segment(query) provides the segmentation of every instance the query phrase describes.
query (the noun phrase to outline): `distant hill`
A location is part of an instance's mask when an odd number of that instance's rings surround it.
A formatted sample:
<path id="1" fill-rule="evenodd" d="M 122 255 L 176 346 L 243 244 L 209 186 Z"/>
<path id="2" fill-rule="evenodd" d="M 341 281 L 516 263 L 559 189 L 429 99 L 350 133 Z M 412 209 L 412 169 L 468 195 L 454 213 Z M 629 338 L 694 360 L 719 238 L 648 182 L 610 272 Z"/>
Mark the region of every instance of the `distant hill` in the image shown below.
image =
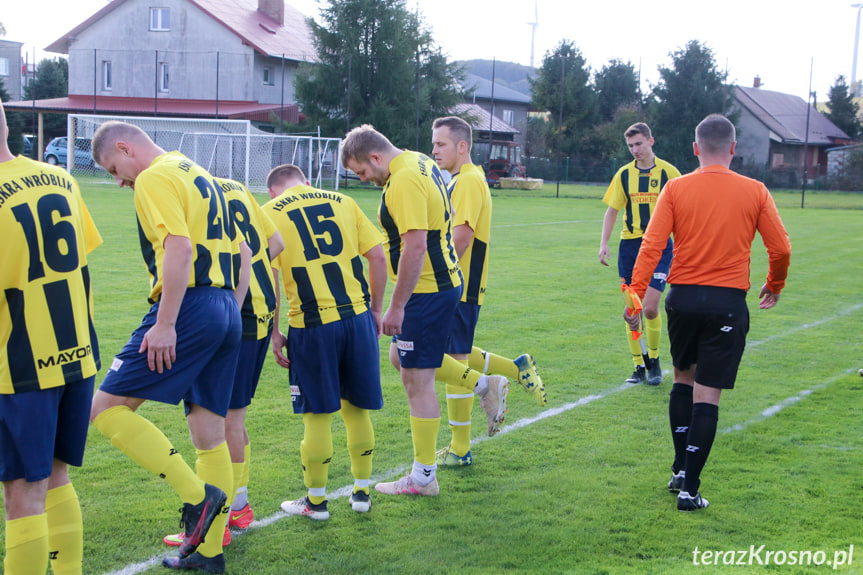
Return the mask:
<path id="1" fill-rule="evenodd" d="M 531 67 L 509 62 L 494 61 L 494 77 L 496 84 L 502 85 L 531 97 L 531 92 L 528 77 L 534 78 L 537 69 Z M 474 74 L 490 81 L 492 80 L 492 67 L 493 61 L 476 59 L 456 62 L 465 66 L 466 71 Z"/>

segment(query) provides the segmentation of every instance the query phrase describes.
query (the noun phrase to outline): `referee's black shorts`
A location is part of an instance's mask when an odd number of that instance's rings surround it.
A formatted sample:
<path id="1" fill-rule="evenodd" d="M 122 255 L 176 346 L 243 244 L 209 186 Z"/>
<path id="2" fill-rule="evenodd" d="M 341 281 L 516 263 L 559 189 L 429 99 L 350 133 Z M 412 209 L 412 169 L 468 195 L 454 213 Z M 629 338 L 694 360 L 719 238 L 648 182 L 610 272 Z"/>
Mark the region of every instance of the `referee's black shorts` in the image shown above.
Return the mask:
<path id="1" fill-rule="evenodd" d="M 745 341 L 749 328 L 749 314 L 745 299 L 746 292 L 740 289 L 697 285 L 672 285 L 665 300 L 671 353 L 674 366 L 680 370 L 685 370 L 696 364 L 695 381 L 705 386 L 722 389 L 733 389 L 745 345 Z"/>

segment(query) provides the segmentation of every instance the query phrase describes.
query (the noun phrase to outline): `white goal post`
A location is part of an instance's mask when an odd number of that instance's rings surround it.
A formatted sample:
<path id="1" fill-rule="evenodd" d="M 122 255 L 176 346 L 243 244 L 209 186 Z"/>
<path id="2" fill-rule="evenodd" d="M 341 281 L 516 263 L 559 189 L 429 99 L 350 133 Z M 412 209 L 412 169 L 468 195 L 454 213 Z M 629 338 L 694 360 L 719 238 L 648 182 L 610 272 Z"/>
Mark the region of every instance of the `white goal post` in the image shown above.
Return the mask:
<path id="1" fill-rule="evenodd" d="M 298 135 L 274 134 L 257 129 L 247 120 L 218 120 L 187 118 L 175 118 L 69 114 L 67 128 L 67 169 L 76 175 L 87 175 L 110 180 L 110 176 L 92 161 L 89 144 L 98 126 L 110 120 L 123 121 L 140 127 L 161 147 L 168 151 L 178 150 L 216 177 L 228 178 L 241 182 L 249 189 L 255 191 L 266 191 L 266 176 L 273 167 L 286 163 L 298 165 L 314 187 L 338 190 L 339 145 L 340 139 Z"/>

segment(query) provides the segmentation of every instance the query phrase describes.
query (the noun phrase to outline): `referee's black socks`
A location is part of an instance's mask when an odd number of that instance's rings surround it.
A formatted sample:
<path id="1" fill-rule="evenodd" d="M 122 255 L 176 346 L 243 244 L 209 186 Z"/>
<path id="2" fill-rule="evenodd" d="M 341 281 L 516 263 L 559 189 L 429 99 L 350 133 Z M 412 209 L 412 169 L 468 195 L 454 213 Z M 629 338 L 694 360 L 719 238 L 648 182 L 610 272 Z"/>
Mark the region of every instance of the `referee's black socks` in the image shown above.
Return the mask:
<path id="1" fill-rule="evenodd" d="M 716 432 L 718 420 L 718 406 L 707 403 L 694 403 L 692 410 L 692 420 L 690 426 L 686 450 L 686 473 L 683 490 L 694 496 L 698 492 L 700 485 L 700 474 L 707 460 Z"/>
<path id="2" fill-rule="evenodd" d="M 670 392 L 669 405 L 669 420 L 675 454 L 672 470 L 676 473 L 685 468 L 685 463 L 688 432 L 692 420 L 693 392 L 693 387 L 682 383 L 674 383 Z"/>

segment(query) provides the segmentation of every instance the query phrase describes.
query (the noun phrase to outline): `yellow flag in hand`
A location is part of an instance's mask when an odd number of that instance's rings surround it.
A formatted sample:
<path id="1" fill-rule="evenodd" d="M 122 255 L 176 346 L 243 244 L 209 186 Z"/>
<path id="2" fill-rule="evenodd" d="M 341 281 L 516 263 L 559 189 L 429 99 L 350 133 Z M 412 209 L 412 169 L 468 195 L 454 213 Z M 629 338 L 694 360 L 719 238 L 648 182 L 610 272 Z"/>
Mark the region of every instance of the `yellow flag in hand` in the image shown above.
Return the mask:
<path id="1" fill-rule="evenodd" d="M 622 282 L 621 287 L 629 316 L 640 316 L 643 309 L 641 300 L 635 290 L 630 286 Z M 631 330 L 631 334 L 633 341 L 641 338 L 642 332 L 641 328 L 636 330 Z M 641 322 L 639 320 L 639 327 L 641 326 Z"/>

